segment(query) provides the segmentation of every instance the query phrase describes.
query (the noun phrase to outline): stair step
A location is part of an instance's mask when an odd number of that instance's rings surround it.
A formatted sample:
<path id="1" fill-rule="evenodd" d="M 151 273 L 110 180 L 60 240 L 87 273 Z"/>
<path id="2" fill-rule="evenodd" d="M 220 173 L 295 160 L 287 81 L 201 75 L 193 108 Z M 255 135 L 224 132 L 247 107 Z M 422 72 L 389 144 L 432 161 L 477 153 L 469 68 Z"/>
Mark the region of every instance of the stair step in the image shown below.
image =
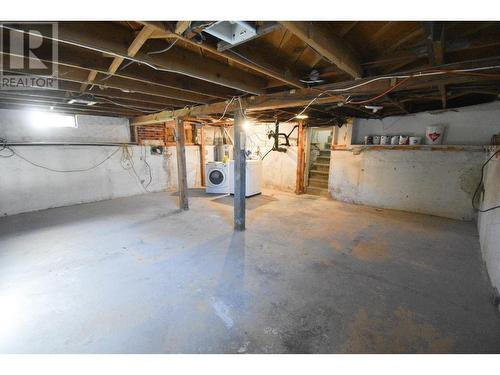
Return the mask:
<path id="1" fill-rule="evenodd" d="M 313 163 L 311 170 L 320 171 L 329 171 L 329 166 L 328 164 L 320 163 Z"/>
<path id="2" fill-rule="evenodd" d="M 326 170 L 316 170 L 312 169 L 314 170 L 310 170 L 311 173 L 319 175 L 324 175 L 328 176 L 329 175 L 329 171 L 328 170 L 324 171 Z"/>
<path id="3" fill-rule="evenodd" d="M 307 194 L 316 195 L 320 196 L 329 197 L 329 193 L 327 188 L 311 187 L 310 185 L 308 188 L 307 186 L 306 192 Z"/>
<path id="4" fill-rule="evenodd" d="M 328 188 L 328 180 L 324 180 L 318 179 L 310 178 L 308 182 L 308 185 L 314 187 Z"/>
<path id="5" fill-rule="evenodd" d="M 329 156 L 331 155 L 331 151 L 329 150 L 320 150 L 320 156 Z"/>

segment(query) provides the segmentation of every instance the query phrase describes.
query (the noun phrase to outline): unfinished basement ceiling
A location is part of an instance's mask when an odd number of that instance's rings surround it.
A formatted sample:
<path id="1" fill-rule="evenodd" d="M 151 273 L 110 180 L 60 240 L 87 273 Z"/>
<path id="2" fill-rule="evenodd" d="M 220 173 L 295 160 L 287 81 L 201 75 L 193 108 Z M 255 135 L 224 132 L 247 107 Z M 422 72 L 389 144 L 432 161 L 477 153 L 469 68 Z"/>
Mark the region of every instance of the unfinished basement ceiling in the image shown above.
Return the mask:
<path id="1" fill-rule="evenodd" d="M 230 98 L 240 97 L 249 109 L 256 97 L 259 104 L 248 114 L 259 121 L 286 120 L 301 112 L 306 105 L 310 123 L 333 124 L 348 116 L 374 118 L 477 104 L 497 100 L 500 92 L 500 22 L 388 22 L 382 21 L 344 22 L 246 22 L 255 35 L 233 45 L 204 30 L 214 26 L 214 21 L 122 22 L 102 22 L 58 22 L 58 50 L 59 86 L 57 90 L 40 89 L 3 91 L 0 95 L 0 108 L 51 108 L 63 112 L 135 117 L 205 105 L 213 105 L 192 114 L 221 117 Z M 37 57 L 49 56 L 50 42 L 37 51 Z M 10 28 L 25 29 L 23 24 L 9 24 Z M 421 72 L 440 74 L 419 76 Z M 84 101 L 96 103 L 88 106 Z"/>

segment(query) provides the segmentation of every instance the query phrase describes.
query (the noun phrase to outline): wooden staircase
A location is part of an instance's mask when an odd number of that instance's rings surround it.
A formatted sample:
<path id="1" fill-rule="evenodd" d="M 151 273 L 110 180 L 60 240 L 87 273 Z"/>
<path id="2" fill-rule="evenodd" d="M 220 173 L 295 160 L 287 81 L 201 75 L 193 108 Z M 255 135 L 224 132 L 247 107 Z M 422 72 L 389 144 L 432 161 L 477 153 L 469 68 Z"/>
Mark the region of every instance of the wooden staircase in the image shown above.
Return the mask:
<path id="1" fill-rule="evenodd" d="M 306 191 L 309 194 L 324 196 L 329 196 L 328 189 L 328 183 L 330 164 L 330 150 L 320 150 L 320 154 L 315 161 L 309 171 L 309 175 L 308 184 Z"/>

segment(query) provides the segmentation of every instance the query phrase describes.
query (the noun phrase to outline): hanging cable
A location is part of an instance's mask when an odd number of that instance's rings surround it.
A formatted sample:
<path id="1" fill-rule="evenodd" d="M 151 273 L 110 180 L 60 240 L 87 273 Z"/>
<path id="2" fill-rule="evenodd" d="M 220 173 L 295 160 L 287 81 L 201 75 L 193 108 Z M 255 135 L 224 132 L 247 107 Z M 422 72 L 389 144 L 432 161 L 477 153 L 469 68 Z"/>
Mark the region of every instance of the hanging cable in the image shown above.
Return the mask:
<path id="1" fill-rule="evenodd" d="M 18 152 L 11 146 L 4 146 L 0 151 L 2 151 L 5 149 L 9 150 L 12 154 L 7 156 L 1 155 L 0 156 L 1 157 L 7 158 L 11 157 L 15 155 L 26 162 L 34 166 L 53 172 L 62 173 L 66 173 L 83 172 L 92 170 L 98 167 L 104 163 L 116 154 L 120 149 L 120 145 L 111 153 L 107 156 L 101 161 L 96 164 L 86 168 L 76 169 L 67 169 L 67 170 L 51 168 L 34 162 L 30 160 Z M 2 139 L 2 143 L 5 145 L 6 141 Z"/>
<path id="2" fill-rule="evenodd" d="M 482 213 L 491 211 L 495 209 L 500 208 L 500 205 L 494 206 L 487 209 L 479 209 L 479 208 L 475 206 L 475 201 L 482 186 L 483 188 L 484 186 L 483 182 L 484 176 L 484 170 L 487 164 L 500 152 L 500 148 L 498 148 L 483 164 L 481 168 L 481 174 L 480 181 L 473 195 L 472 200 L 472 207 Z"/>
<path id="3" fill-rule="evenodd" d="M 476 73 L 472 73 L 486 70 L 499 69 L 500 65 L 493 65 L 484 67 L 464 69 L 444 70 L 443 69 L 426 71 L 411 74 L 387 76 L 377 77 L 345 88 L 331 89 L 323 90 L 316 96 L 296 115 L 285 121 L 280 123 L 286 123 L 296 119 L 296 117 L 301 115 L 315 102 L 324 95 L 338 93 L 348 92 L 378 81 L 384 80 L 403 79 L 397 85 L 401 85 L 403 81 L 405 82 L 409 79 L 446 74 L 475 75 L 475 76 L 480 74 L 481 77 L 499 78 L 500 74 Z M 398 87 L 393 86 L 389 92 Z M 385 96 L 388 92 L 384 92 L 381 96 Z M 346 98 L 343 103 L 348 103 Z M 350 104 L 357 104 L 351 101 Z M 371 101 L 376 100 L 374 97 Z"/>
<path id="4" fill-rule="evenodd" d="M 94 96 L 94 98 L 106 101 L 118 106 L 144 113 L 155 113 L 167 110 L 173 111 L 175 110 L 171 107 L 166 107 L 161 109 L 153 110 L 149 110 L 143 109 L 140 107 L 138 107 L 130 105 L 122 104 L 118 102 L 109 99 L 105 97 L 98 96 Z"/>
<path id="5" fill-rule="evenodd" d="M 101 161 L 87 168 L 71 169 L 58 169 L 46 166 L 32 161 L 18 152 L 12 147 L 7 145 L 7 140 L 0 137 L 0 156 L 2 158 L 8 158 L 16 156 L 33 166 L 56 173 L 72 173 L 89 171 L 97 168 L 113 157 L 118 151 L 122 150 L 122 154 L 120 159 L 120 163 L 123 169 L 127 170 L 131 170 L 146 192 L 150 192 L 148 188 L 152 181 L 152 169 L 146 159 L 146 150 L 144 147 L 144 156 L 142 156 L 142 148 L 141 151 L 141 157 L 147 169 L 149 177 L 147 184 L 144 184 L 144 180 L 141 179 L 135 168 L 133 157 L 133 152 L 127 144 L 124 144 L 118 147 Z M 11 153 L 7 155 L 1 154 L 3 150 L 7 150 Z"/>
<path id="6" fill-rule="evenodd" d="M 169 46 L 163 49 L 155 51 L 149 52 L 147 52 L 147 54 L 152 55 L 156 54 L 160 54 L 168 51 L 176 44 L 179 39 L 175 39 Z"/>

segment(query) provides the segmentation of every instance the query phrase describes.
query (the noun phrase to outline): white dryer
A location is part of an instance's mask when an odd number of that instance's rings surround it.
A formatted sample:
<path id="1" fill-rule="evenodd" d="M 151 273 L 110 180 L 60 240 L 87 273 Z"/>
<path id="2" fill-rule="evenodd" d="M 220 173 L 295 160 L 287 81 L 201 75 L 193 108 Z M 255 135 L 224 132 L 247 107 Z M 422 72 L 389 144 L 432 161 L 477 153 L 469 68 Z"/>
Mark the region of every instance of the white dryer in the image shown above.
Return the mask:
<path id="1" fill-rule="evenodd" d="M 223 194 L 229 194 L 229 163 L 217 162 L 208 162 L 205 169 L 206 171 L 206 193 Z"/>
<path id="2" fill-rule="evenodd" d="M 248 197 L 262 193 L 262 160 L 250 160 L 246 159 L 246 197 Z M 229 161 L 229 193 L 234 195 L 234 160 Z"/>

